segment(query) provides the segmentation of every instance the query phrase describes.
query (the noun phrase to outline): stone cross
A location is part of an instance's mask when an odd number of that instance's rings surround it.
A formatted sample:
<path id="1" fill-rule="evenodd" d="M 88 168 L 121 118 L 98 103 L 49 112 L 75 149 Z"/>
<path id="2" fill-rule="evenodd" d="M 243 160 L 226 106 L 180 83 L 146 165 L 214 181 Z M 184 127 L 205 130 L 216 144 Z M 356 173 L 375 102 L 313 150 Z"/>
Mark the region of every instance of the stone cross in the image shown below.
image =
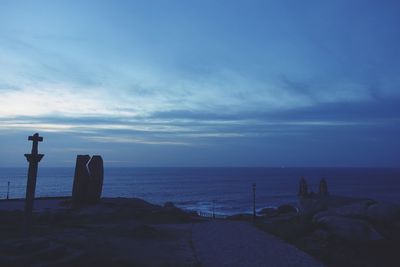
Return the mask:
<path id="1" fill-rule="evenodd" d="M 35 195 L 36 181 L 37 176 L 38 164 L 44 155 L 42 154 L 38 154 L 38 142 L 43 142 L 43 137 L 40 137 L 38 133 L 36 133 L 32 136 L 29 136 L 28 139 L 29 141 L 33 141 L 32 147 L 31 154 L 25 154 L 26 159 L 29 163 L 28 175 L 26 191 L 25 210 L 25 225 L 24 234 L 29 236 L 31 232 L 32 218 L 32 214 Z"/>

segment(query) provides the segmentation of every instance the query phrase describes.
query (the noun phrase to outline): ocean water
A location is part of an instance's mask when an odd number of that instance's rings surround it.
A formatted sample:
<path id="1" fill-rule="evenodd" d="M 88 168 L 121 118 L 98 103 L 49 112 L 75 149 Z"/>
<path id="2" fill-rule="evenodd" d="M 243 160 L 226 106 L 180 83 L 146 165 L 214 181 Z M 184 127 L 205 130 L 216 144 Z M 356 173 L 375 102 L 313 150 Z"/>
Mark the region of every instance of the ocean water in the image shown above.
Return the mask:
<path id="1" fill-rule="evenodd" d="M 250 212 L 252 208 L 252 184 L 256 183 L 256 209 L 288 203 L 296 203 L 299 178 L 304 175 L 308 183 L 309 190 L 317 192 L 319 181 L 323 176 L 327 179 L 329 190 L 332 194 L 357 197 L 366 197 L 374 199 L 400 203 L 400 169 L 344 168 L 106 168 L 102 195 L 108 197 L 138 197 L 153 203 L 160 204 L 170 201 L 185 209 L 207 212 L 215 212 L 221 214 L 230 214 L 242 212 Z M 36 196 L 71 196 L 74 168 L 39 168 L 36 191 Z M 0 199 L 6 198 L 7 190 L 7 182 L 10 181 L 10 198 L 22 198 L 25 194 L 27 168 L 0 168 Z"/>

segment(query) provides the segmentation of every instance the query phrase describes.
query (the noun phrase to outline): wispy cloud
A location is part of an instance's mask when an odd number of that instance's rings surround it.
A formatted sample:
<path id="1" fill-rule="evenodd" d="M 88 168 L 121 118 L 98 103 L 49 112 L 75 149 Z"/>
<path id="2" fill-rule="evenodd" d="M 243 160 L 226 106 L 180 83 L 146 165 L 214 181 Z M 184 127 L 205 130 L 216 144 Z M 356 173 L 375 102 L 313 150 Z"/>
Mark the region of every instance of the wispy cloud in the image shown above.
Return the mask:
<path id="1" fill-rule="evenodd" d="M 18 3 L 4 5 L 0 13 L 0 133 L 35 131 L 45 132 L 50 136 L 66 134 L 86 148 L 86 144 L 96 149 L 112 143 L 123 148 L 138 145 L 173 147 L 177 150 L 190 146 L 211 144 L 218 146 L 232 141 L 226 150 L 254 142 L 261 146 L 271 140 L 288 143 L 294 140 L 325 140 L 325 135 L 349 131 L 358 137 L 365 129 L 380 128 L 388 133 L 396 132 L 400 111 L 400 80 L 396 71 L 399 67 L 398 38 L 396 8 L 383 8 L 381 4 L 367 4 L 365 14 L 343 7 L 343 3 L 315 4 L 261 3 L 255 4 L 235 3 L 223 4 L 197 3 L 195 8 L 190 5 L 171 3 L 154 7 L 146 3 L 137 4 L 91 3 L 76 5 L 67 1 L 59 1 L 56 5 L 26 4 L 22 9 Z M 379 19 L 373 25 L 367 21 L 376 15 Z M 354 22 L 355 18 L 366 23 L 361 26 Z M 70 147 L 80 148 L 73 142 Z"/>

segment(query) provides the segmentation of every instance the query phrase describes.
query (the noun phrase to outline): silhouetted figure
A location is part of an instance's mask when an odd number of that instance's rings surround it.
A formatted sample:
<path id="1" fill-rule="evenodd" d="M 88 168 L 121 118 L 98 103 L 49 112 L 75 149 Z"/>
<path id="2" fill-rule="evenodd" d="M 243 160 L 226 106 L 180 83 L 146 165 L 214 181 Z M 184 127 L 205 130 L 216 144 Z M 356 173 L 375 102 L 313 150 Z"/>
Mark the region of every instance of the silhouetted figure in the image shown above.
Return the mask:
<path id="1" fill-rule="evenodd" d="M 100 200 L 102 190 L 104 174 L 103 163 L 101 156 L 95 155 L 90 160 L 90 155 L 78 155 L 77 157 L 75 171 L 72 196 L 73 204 L 77 206 L 84 204 L 95 203 Z"/>
<path id="2" fill-rule="evenodd" d="M 31 154 L 25 154 L 26 159 L 29 163 L 28 175 L 26 192 L 25 209 L 25 224 L 24 235 L 29 236 L 31 232 L 32 218 L 32 213 L 34 204 L 35 192 L 38 164 L 42 158 L 43 158 L 44 154 L 38 154 L 38 142 L 43 142 L 43 137 L 40 137 L 38 133 L 36 133 L 32 136 L 29 136 L 28 139 L 29 141 L 33 141 L 32 146 Z"/>
<path id="3" fill-rule="evenodd" d="M 308 194 L 308 189 L 306 179 L 305 181 L 304 177 L 301 177 L 299 184 L 299 191 L 298 193 L 299 197 L 306 197 L 310 194 Z"/>
<path id="4" fill-rule="evenodd" d="M 323 178 L 322 178 L 319 185 L 319 194 L 322 195 L 328 195 L 328 188 L 326 180 Z"/>

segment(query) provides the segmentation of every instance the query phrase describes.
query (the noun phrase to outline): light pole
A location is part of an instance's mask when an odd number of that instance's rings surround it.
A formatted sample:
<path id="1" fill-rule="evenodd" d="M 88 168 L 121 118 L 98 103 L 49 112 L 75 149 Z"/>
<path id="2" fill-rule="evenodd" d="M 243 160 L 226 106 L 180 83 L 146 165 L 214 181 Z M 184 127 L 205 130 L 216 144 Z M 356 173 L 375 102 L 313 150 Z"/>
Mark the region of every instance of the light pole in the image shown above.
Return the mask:
<path id="1" fill-rule="evenodd" d="M 256 218 L 256 185 L 254 182 L 252 186 L 253 192 L 253 222 L 255 222 Z"/>
<path id="2" fill-rule="evenodd" d="M 10 181 L 8 181 L 7 192 L 7 201 L 9 198 L 9 193 L 10 185 Z"/>

